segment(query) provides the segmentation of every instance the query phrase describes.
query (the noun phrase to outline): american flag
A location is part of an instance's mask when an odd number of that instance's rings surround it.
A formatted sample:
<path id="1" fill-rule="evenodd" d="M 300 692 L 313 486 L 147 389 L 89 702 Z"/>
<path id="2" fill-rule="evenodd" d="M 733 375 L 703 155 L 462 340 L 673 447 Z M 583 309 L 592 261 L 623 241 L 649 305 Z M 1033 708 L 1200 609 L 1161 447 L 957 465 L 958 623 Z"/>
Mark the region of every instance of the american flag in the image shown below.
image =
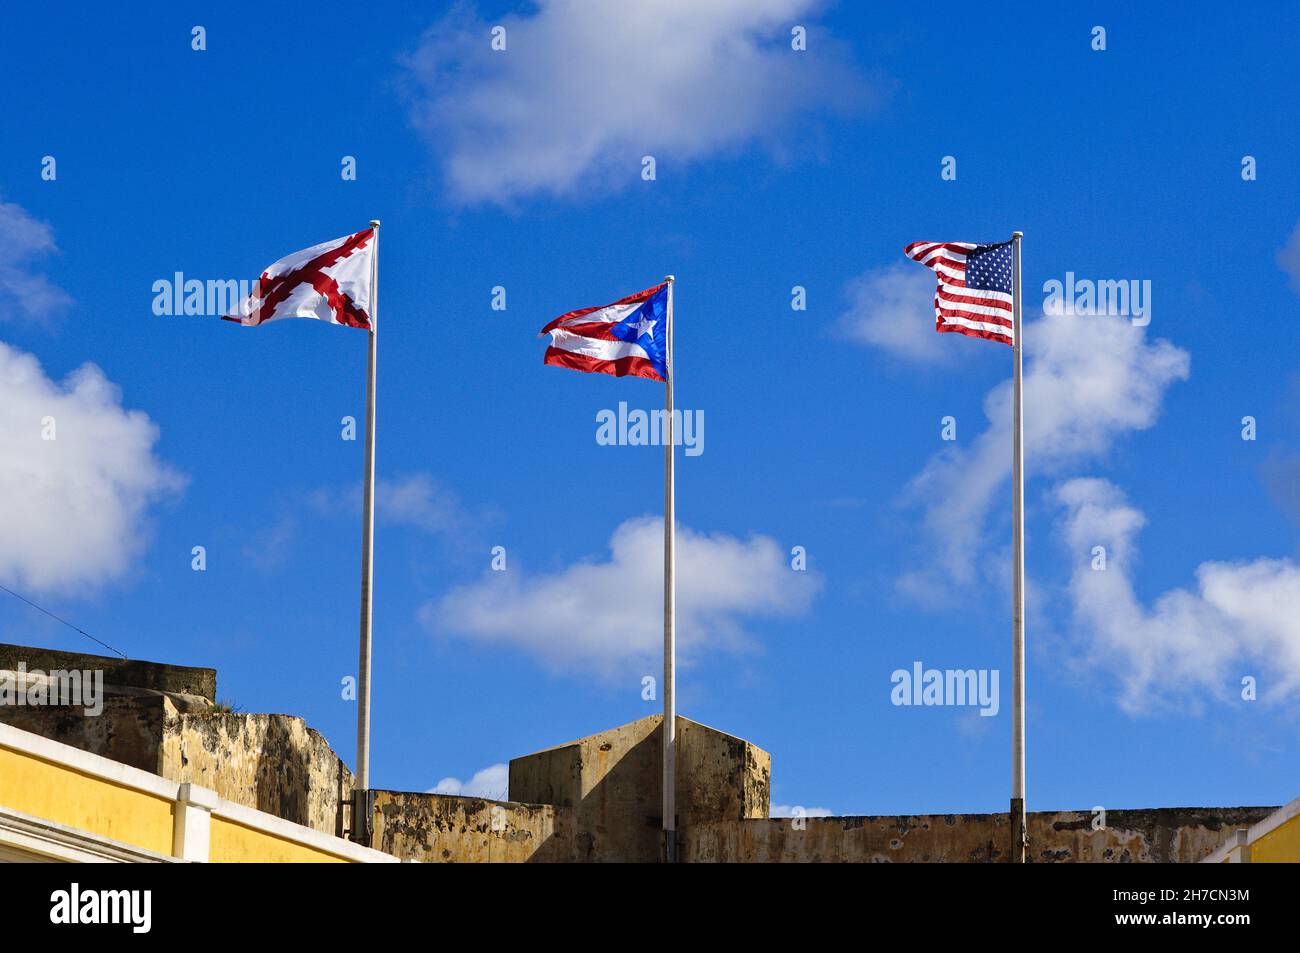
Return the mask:
<path id="1" fill-rule="evenodd" d="M 913 242 L 904 249 L 906 256 L 934 270 L 938 280 L 935 302 L 937 331 L 959 333 L 1014 345 L 1012 271 L 1013 253 L 1012 241 L 996 244 Z"/>

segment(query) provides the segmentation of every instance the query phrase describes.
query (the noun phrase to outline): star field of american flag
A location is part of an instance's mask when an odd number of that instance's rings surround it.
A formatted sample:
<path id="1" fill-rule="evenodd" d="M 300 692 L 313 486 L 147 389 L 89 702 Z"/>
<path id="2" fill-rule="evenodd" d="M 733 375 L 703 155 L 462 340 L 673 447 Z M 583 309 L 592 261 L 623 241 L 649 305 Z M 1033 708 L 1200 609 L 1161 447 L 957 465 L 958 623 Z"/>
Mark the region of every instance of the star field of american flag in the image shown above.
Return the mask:
<path id="1" fill-rule="evenodd" d="M 997 291 L 1010 295 L 1012 291 L 1012 246 L 1011 241 L 993 245 L 980 245 L 967 256 L 966 284 L 968 289 L 990 290 Z"/>

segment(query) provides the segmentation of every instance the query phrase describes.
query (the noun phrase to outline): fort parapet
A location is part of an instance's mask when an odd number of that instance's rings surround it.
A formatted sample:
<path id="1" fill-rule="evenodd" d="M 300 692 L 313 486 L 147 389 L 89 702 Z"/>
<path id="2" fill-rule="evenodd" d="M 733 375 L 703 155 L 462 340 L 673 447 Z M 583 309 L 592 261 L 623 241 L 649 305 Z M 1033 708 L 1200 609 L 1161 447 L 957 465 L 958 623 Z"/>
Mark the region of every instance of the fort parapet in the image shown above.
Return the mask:
<path id="1" fill-rule="evenodd" d="M 177 781 L 202 785 L 228 800 L 337 837 L 349 831 L 352 771 L 320 734 L 293 715 L 233 713 L 216 704 L 216 671 L 0 644 L 0 673 L 96 669 L 104 672 L 103 712 L 94 717 L 69 707 L 0 705 L 0 722 Z M 399 859 L 423 862 L 655 862 L 661 857 L 661 716 L 652 716 L 511 760 L 508 800 L 383 790 L 375 791 L 372 846 Z M 678 803 L 681 859 L 690 862 L 1006 862 L 1010 836 L 1007 813 L 769 818 L 771 757 L 747 741 L 679 716 Z M 1231 839 L 1274 814 L 1275 807 L 1109 810 L 1102 825 L 1088 811 L 1036 812 L 1029 814 L 1030 862 L 1194 862 L 1222 853 Z"/>

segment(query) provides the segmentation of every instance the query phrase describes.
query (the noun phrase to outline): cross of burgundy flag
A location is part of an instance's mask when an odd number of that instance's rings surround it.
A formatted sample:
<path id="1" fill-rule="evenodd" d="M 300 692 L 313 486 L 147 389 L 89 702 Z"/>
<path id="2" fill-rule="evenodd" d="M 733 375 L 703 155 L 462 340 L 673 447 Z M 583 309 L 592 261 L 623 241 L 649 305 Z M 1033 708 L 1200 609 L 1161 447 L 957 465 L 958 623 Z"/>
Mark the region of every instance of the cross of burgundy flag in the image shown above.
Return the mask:
<path id="1" fill-rule="evenodd" d="M 610 305 L 584 308 L 566 313 L 547 324 L 539 334 L 550 334 L 552 341 L 545 353 L 544 364 L 565 367 L 589 373 L 604 373 L 616 376 L 636 376 L 662 382 L 668 379 L 667 342 L 667 321 L 668 283 L 664 282 L 624 298 Z"/>
<path id="2" fill-rule="evenodd" d="M 238 313 L 223 318 L 247 326 L 254 326 L 283 318 L 300 317 L 316 319 L 357 328 L 371 329 L 372 284 L 375 231 L 374 227 L 296 252 L 267 267 L 248 298 L 243 302 Z"/>
<path id="3" fill-rule="evenodd" d="M 936 331 L 959 333 L 1014 345 L 1012 277 L 1013 241 L 995 244 L 913 242 L 904 249 L 906 256 L 935 271 L 938 281 L 935 300 Z"/>

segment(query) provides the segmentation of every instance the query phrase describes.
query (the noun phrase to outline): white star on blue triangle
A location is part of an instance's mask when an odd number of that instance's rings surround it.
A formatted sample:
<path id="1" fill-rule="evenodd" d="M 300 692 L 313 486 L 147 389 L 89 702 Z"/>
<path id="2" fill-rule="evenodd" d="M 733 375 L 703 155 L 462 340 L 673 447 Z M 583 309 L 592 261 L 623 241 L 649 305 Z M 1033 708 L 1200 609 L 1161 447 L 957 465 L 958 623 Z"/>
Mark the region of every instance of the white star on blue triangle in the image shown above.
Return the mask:
<path id="1" fill-rule="evenodd" d="M 657 292 L 623 320 L 612 326 L 611 333 L 620 340 L 636 344 L 643 348 L 652 364 L 661 377 L 667 379 L 666 350 L 667 286 Z"/>

